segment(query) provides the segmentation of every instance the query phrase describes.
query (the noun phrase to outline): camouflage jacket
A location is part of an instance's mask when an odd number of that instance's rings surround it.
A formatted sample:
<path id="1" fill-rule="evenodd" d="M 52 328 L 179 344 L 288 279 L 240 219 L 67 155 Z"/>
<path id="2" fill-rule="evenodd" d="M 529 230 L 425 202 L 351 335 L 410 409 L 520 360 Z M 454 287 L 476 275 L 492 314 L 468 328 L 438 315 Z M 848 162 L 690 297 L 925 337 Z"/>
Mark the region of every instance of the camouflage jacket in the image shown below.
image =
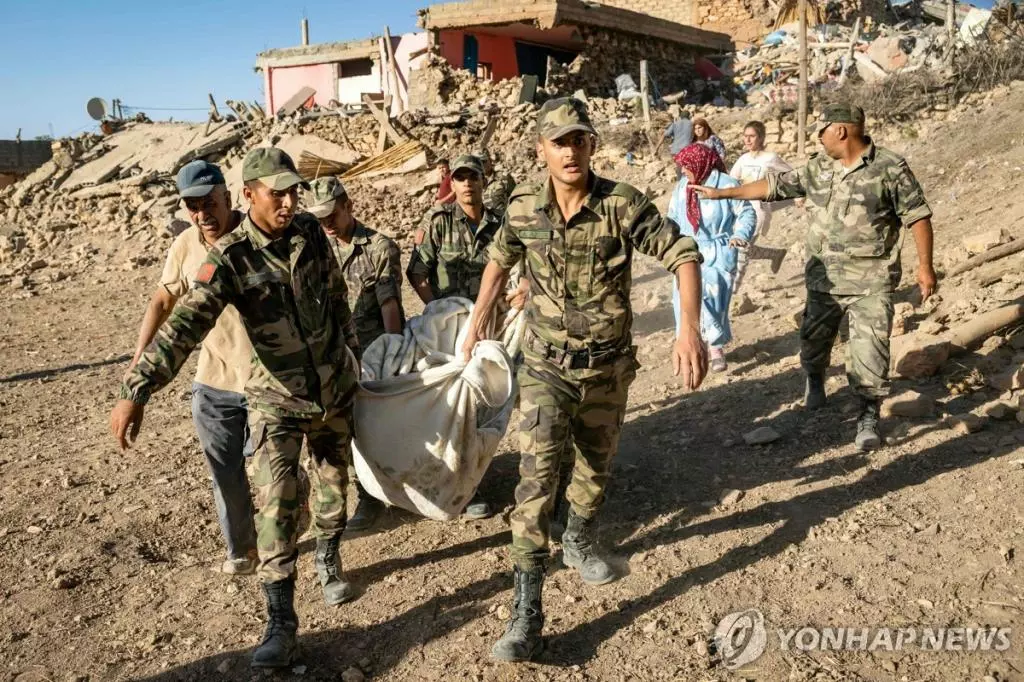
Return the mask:
<path id="1" fill-rule="evenodd" d="M 561 349 L 575 350 L 625 347 L 631 342 L 632 311 L 630 301 L 633 250 L 658 259 L 672 273 L 682 264 L 702 260 L 693 238 L 680 236 L 677 224 L 661 215 L 643 193 L 629 185 L 598 177 L 592 171 L 589 180 L 589 195 L 581 210 L 565 223 L 547 179 L 543 185 L 520 185 L 513 191 L 503 224 L 490 251 L 491 258 L 507 270 L 524 258 L 524 273 L 532 290 L 525 311 L 527 328 L 542 340 Z"/>
<path id="2" fill-rule="evenodd" d="M 479 291 L 482 274 L 488 260 L 487 249 L 501 224 L 499 218 L 485 208 L 483 218 L 474 232 L 467 216 L 457 203 L 434 208 L 426 217 L 416 236 L 417 245 L 412 253 L 406 276 L 418 275 L 427 278 L 435 299 L 461 295 L 474 301 Z"/>
<path id="3" fill-rule="evenodd" d="M 328 237 L 333 252 L 342 268 L 348 291 L 348 300 L 361 349 L 365 349 L 377 338 L 386 332 L 381 308 L 388 300 L 396 299 L 401 312 L 401 287 L 402 277 L 399 248 L 392 240 L 357 221 L 350 244 Z"/>
<path id="4" fill-rule="evenodd" d="M 191 289 L 182 297 L 122 386 L 121 397 L 143 405 L 153 392 L 168 384 L 229 303 L 237 309 L 252 345 L 252 372 L 245 389 L 250 408 L 281 416 L 315 417 L 345 406 L 354 394 L 358 378 L 345 350 L 346 343 L 357 352 L 358 344 L 349 308 L 344 278 L 318 221 L 309 214 L 298 214 L 280 238 L 272 240 L 246 217 L 239 228 L 220 239 L 198 270 Z"/>
<path id="5" fill-rule="evenodd" d="M 892 292 L 898 286 L 902 272 L 900 254 L 904 233 L 900 228 L 932 216 L 923 191 L 904 159 L 891 151 L 877 147 L 872 143 L 858 164 L 845 170 L 841 163 L 824 155 L 813 155 L 804 167 L 787 172 L 768 172 L 769 202 L 806 196 L 810 217 L 807 244 L 806 284 L 810 290 L 846 295 Z"/>
<path id="6" fill-rule="evenodd" d="M 511 174 L 506 173 L 493 177 L 484 190 L 483 201 L 486 207 L 499 217 L 504 215 L 511 194 L 517 184 L 514 177 Z"/>

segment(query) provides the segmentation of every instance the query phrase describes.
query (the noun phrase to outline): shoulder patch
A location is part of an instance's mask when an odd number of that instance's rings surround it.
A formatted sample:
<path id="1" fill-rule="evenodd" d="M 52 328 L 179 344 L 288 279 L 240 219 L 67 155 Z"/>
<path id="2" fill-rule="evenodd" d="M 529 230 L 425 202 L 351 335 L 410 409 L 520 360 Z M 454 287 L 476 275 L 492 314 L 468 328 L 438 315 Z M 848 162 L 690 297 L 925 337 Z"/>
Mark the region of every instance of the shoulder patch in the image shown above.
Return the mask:
<path id="1" fill-rule="evenodd" d="M 422 244 L 425 238 L 425 231 L 422 227 L 418 228 L 414 234 L 414 243 L 416 247 Z"/>
<path id="2" fill-rule="evenodd" d="M 209 284 L 215 275 L 217 270 L 217 265 L 209 262 L 204 262 L 198 270 L 195 277 L 195 281 L 205 284 Z"/>

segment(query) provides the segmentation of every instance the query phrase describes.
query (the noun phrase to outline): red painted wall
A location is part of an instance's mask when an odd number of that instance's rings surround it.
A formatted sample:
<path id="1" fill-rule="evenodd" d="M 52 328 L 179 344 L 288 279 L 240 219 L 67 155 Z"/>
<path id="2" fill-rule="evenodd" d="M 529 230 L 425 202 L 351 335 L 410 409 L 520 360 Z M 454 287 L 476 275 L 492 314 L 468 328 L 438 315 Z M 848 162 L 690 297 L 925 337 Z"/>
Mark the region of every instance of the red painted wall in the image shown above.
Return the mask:
<path id="1" fill-rule="evenodd" d="M 478 61 L 491 64 L 494 81 L 517 77 L 519 73 L 515 49 L 515 42 L 513 38 L 482 33 L 451 30 L 453 31 L 441 31 L 439 37 L 441 55 L 444 59 L 457 68 L 463 68 L 464 50 L 464 38 L 467 32 L 476 37 L 478 44 Z"/>

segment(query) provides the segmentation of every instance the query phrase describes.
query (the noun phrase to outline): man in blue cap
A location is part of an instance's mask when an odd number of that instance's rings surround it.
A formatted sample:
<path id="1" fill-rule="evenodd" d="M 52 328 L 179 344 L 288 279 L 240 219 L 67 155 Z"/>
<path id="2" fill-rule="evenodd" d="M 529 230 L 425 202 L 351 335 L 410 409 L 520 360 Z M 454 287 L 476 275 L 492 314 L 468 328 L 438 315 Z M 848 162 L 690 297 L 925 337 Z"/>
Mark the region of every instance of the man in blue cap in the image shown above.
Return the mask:
<path id="1" fill-rule="evenodd" d="M 219 523 L 227 548 L 227 556 L 221 571 L 230 574 L 253 574 L 257 563 L 256 539 L 250 490 L 244 466 L 244 453 L 249 439 L 246 401 L 243 391 L 249 375 L 251 347 L 237 310 L 229 305 L 203 342 L 192 390 L 192 414 L 197 433 L 212 477 L 214 498 Z M 199 159 L 183 166 L 177 176 L 178 193 L 193 225 L 176 237 L 171 247 L 157 288 L 151 298 L 142 323 L 134 356 L 128 371 L 136 365 L 159 328 L 168 318 L 176 303 L 191 287 L 196 274 L 214 243 L 241 224 L 242 213 L 232 210 L 230 194 L 221 170 L 215 165 Z"/>

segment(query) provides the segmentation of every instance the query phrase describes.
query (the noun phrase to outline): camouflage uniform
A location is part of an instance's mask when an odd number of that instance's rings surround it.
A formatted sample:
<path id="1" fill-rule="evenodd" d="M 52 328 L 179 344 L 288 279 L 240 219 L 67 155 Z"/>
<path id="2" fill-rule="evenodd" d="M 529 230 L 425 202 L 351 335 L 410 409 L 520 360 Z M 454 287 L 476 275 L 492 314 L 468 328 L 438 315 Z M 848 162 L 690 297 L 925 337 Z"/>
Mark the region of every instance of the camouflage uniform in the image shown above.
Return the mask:
<path id="1" fill-rule="evenodd" d="M 394 241 L 357 221 L 351 243 L 347 244 L 337 239 L 329 239 L 332 250 L 342 268 L 348 291 L 348 300 L 358 337 L 360 348 L 365 349 L 377 338 L 386 332 L 381 307 L 394 298 L 402 311 L 400 290 L 402 278 L 399 249 Z"/>
<path id="2" fill-rule="evenodd" d="M 801 331 L 801 362 L 807 374 L 823 375 L 829 364 L 831 350 L 844 314 L 850 314 L 850 335 L 846 366 L 850 386 L 866 399 L 882 398 L 889 393 L 889 340 L 893 315 L 893 294 L 901 278 L 900 250 L 905 236 L 900 224 L 907 226 L 932 216 L 922 189 L 904 159 L 891 151 L 875 146 L 871 142 L 857 166 L 845 170 L 840 161 L 814 154 L 803 168 L 783 173 L 771 172 L 767 175 L 769 202 L 806 196 L 811 218 L 806 244 L 808 256 L 805 272 L 808 295 Z M 863 112 L 854 108 L 863 123 Z"/>
<path id="3" fill-rule="evenodd" d="M 345 346 L 358 350 L 344 279 L 318 222 L 308 214 L 297 214 L 282 236 L 272 240 L 246 216 L 239 228 L 221 238 L 199 269 L 192 288 L 179 302 L 121 388 L 121 397 L 143 405 L 152 393 L 170 382 L 228 304 L 237 308 L 253 347 L 252 372 L 246 388 L 254 453 L 253 478 L 260 510 L 257 519 L 260 579 L 268 583 L 293 577 L 298 553 L 295 540 L 299 505 L 296 480 L 302 439 L 307 440 L 313 462 L 310 473 L 316 496 L 313 527 L 318 538 L 335 537 L 344 529 L 346 469 L 352 430 L 351 409 L 358 378 Z"/>
<path id="4" fill-rule="evenodd" d="M 417 245 L 412 253 L 406 273 L 408 277 L 426 277 L 435 299 L 461 295 L 474 301 L 480 289 L 481 277 L 487 262 L 487 250 L 500 224 L 500 219 L 486 207 L 482 219 L 475 229 L 465 212 L 456 203 L 435 208 L 427 215 L 416 236 Z"/>
<path id="5" fill-rule="evenodd" d="M 567 496 L 576 515 L 591 520 L 600 508 L 624 417 L 628 389 L 638 367 L 631 341 L 632 310 L 630 305 L 631 267 L 634 250 L 659 259 L 673 273 L 681 264 L 701 259 L 694 240 L 679 236 L 677 225 L 665 219 L 642 193 L 630 186 L 590 174 L 588 198 L 580 212 L 565 224 L 548 181 L 541 185 L 521 185 L 513 191 L 503 225 L 490 250 L 490 258 L 507 270 L 524 258 L 524 276 L 530 280 L 531 294 L 526 306 L 525 362 L 518 372 L 522 409 L 520 481 L 516 489 L 516 507 L 511 516 L 513 562 L 523 571 L 543 565 L 548 553 L 550 515 L 558 483 L 560 457 L 565 447 L 573 447 L 575 463 Z"/>
<path id="6" fill-rule="evenodd" d="M 496 215 L 500 217 L 504 215 L 510 197 L 517 184 L 515 179 L 510 173 L 505 173 L 492 178 L 488 183 L 484 191 L 483 199 L 484 205 Z"/>

